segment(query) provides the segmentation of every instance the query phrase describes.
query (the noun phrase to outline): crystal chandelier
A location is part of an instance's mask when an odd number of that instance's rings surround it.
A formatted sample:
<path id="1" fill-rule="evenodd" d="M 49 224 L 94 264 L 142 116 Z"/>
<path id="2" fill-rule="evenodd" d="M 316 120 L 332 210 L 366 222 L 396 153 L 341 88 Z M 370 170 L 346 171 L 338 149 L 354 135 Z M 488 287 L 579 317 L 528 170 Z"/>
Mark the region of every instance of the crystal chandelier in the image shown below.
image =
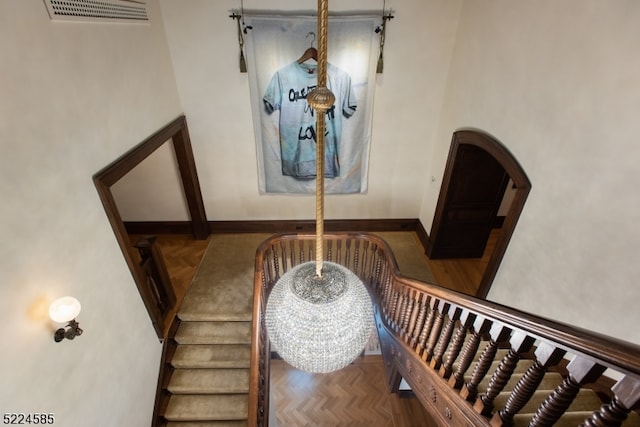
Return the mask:
<path id="1" fill-rule="evenodd" d="M 324 157 L 325 121 L 326 113 L 335 102 L 335 95 L 326 87 L 327 75 L 327 48 L 328 0 L 318 0 L 318 85 L 307 97 L 307 102 L 316 111 L 316 248 L 315 261 L 300 264 L 283 275 L 272 290 L 267 303 L 265 320 L 269 338 L 273 347 L 284 360 L 296 368 L 312 373 L 325 373 L 338 370 L 348 365 L 362 352 L 370 337 L 373 329 L 373 311 L 370 297 L 367 290 L 357 276 L 348 269 L 338 264 L 323 261 L 324 207 Z"/>

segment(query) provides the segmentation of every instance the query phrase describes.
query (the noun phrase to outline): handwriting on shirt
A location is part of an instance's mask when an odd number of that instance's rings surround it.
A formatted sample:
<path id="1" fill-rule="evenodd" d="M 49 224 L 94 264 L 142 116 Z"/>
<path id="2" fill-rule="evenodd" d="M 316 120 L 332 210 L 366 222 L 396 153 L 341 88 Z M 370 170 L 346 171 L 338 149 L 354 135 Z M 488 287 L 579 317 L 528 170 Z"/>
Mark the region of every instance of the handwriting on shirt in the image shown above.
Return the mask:
<path id="1" fill-rule="evenodd" d="M 307 96 L 318 86 L 314 85 L 312 86 L 308 86 L 297 90 L 293 88 L 289 89 L 288 96 L 289 101 L 292 102 L 305 101 L 304 115 L 309 114 L 313 119 L 314 115 L 314 109 L 306 103 Z M 315 125 L 303 125 L 299 127 L 298 140 L 308 140 L 310 139 L 317 142 Z M 332 105 L 331 108 L 326 111 L 326 116 L 328 120 L 333 120 L 335 117 L 335 105 Z M 326 137 L 329 133 L 328 128 L 325 132 Z"/>

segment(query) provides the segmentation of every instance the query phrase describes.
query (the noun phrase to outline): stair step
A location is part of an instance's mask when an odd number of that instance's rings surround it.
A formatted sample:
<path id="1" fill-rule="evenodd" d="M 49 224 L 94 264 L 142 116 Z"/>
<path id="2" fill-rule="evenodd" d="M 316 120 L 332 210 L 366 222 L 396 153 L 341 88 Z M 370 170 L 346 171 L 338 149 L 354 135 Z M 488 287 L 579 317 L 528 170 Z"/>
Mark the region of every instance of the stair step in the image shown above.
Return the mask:
<path id="1" fill-rule="evenodd" d="M 226 395 L 175 395 L 171 396 L 165 412 L 163 415 L 166 420 L 171 421 L 213 421 L 236 420 L 246 420 L 248 416 L 248 396 L 245 394 L 228 394 Z"/>
<path id="2" fill-rule="evenodd" d="M 183 322 L 181 323 L 175 336 L 175 340 L 180 344 L 251 344 L 251 322 L 213 322 L 203 321 L 201 322 Z"/>
<path id="3" fill-rule="evenodd" d="M 192 421 L 185 421 L 183 422 L 177 421 L 175 422 L 169 422 L 165 427 L 247 427 L 248 425 L 247 421 L 206 421 L 202 422 Z"/>
<path id="4" fill-rule="evenodd" d="M 183 422 L 177 421 L 175 422 L 169 422 L 165 427 L 247 427 L 248 425 L 247 421 L 206 421 L 202 422 L 192 421 L 185 421 Z"/>
<path id="5" fill-rule="evenodd" d="M 171 361 L 172 366 L 176 368 L 250 368 L 251 345 L 225 344 L 222 345 L 179 345 Z"/>
<path id="6" fill-rule="evenodd" d="M 173 394 L 221 394 L 248 393 L 249 387 L 249 369 L 178 369 L 173 372 L 167 390 Z"/>

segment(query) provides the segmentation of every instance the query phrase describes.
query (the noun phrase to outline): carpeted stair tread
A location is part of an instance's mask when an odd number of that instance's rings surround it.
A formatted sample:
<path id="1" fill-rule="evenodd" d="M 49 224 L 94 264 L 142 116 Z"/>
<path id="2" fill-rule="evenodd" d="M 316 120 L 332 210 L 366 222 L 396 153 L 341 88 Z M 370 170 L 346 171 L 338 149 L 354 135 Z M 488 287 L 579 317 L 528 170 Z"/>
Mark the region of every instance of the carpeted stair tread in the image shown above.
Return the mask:
<path id="1" fill-rule="evenodd" d="M 171 362 L 172 366 L 176 368 L 249 368 L 250 364 L 251 346 L 247 344 L 230 344 L 208 345 L 198 344 L 200 345 L 179 345 L 176 350 Z"/>
<path id="2" fill-rule="evenodd" d="M 199 422 L 195 421 L 173 422 L 169 422 L 165 427 L 247 427 L 248 423 L 245 421 L 222 420 L 224 421 L 209 421 Z"/>
<path id="3" fill-rule="evenodd" d="M 179 421 L 173 422 L 169 422 L 165 427 L 247 427 L 248 423 L 242 420 L 238 421 L 228 420 L 224 420 L 222 421 L 206 421 L 202 422 L 192 421 L 185 421 L 181 422 Z"/>
<path id="4" fill-rule="evenodd" d="M 186 344 L 251 344 L 251 322 L 182 322 L 179 327 L 175 337 L 176 342 L 181 345 Z"/>
<path id="5" fill-rule="evenodd" d="M 245 394 L 226 394 L 224 395 L 174 395 L 170 397 L 169 402 L 164 414 L 164 418 L 169 421 L 203 421 L 226 420 L 246 420 L 248 415 L 248 396 Z"/>
<path id="6" fill-rule="evenodd" d="M 429 283 L 436 283 L 435 279 L 428 266 L 427 258 L 421 245 L 414 232 L 376 232 L 375 234 L 382 238 L 391 248 L 400 270 L 404 276 L 409 277 Z"/>
<path id="7" fill-rule="evenodd" d="M 177 369 L 172 374 L 167 390 L 173 394 L 223 394 L 248 393 L 249 387 L 249 369 Z"/>
<path id="8" fill-rule="evenodd" d="M 243 235 L 211 235 L 209 244 L 190 287 L 182 303 L 178 316 L 183 321 L 251 321 L 253 298 L 253 292 L 255 253 L 258 246 L 271 235 L 256 233 Z"/>

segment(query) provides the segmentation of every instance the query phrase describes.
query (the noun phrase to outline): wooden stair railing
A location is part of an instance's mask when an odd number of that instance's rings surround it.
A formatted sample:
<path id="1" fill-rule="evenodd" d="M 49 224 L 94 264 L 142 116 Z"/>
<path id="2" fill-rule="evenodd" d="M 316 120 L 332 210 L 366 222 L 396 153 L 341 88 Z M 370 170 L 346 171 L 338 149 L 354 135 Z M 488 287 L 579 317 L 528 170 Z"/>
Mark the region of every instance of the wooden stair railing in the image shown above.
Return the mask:
<path id="1" fill-rule="evenodd" d="M 158 314 L 153 318 L 162 319 L 166 323 L 177 303 L 177 298 L 159 245 L 157 242 L 157 236 L 146 236 L 137 241 L 134 246 L 138 251 L 140 260 L 139 264 L 142 277 L 140 281 L 143 285 L 142 288 L 148 296 L 147 300 L 151 302 L 150 306 L 150 310 Z"/>
<path id="2" fill-rule="evenodd" d="M 347 266 L 361 278 L 373 296 L 375 319 L 390 391 L 396 392 L 403 378 L 440 426 L 583 426 L 587 427 L 640 426 L 640 346 L 539 317 L 511 308 L 454 292 L 436 285 L 421 282 L 401 276 L 389 246 L 377 236 L 359 233 L 325 234 L 325 259 Z M 268 426 L 270 349 L 264 322 L 264 312 L 269 292 L 281 275 L 293 266 L 314 259 L 314 235 L 277 235 L 264 242 L 258 250 L 256 258 L 249 409 L 249 426 Z M 558 381 L 549 387 L 551 376 L 559 377 Z"/>

